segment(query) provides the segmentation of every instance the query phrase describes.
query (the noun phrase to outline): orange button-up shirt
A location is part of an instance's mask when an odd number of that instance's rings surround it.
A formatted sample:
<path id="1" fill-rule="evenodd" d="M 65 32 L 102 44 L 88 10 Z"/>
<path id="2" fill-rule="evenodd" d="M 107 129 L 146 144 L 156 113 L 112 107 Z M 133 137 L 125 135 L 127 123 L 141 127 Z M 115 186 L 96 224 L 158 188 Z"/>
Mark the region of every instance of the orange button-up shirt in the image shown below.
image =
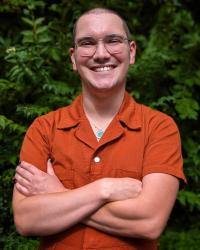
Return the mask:
<path id="1" fill-rule="evenodd" d="M 103 135 L 99 142 L 97 140 L 87 119 L 83 109 L 82 96 L 77 97 L 73 103 L 68 106 L 49 113 L 36 119 L 29 128 L 25 137 L 21 150 L 20 159 L 28 162 L 36 166 L 46 172 L 47 161 L 50 157 L 53 162 L 54 171 L 65 187 L 71 189 L 77 188 L 104 177 L 131 177 L 141 180 L 146 175 L 152 173 L 164 173 L 172 175 L 185 181 L 185 179 L 182 169 L 182 162 L 180 138 L 177 127 L 173 120 L 168 116 L 143 105 L 137 103 L 125 92 L 125 97 L 119 111 Z M 157 241 L 122 237 L 110 235 L 80 223 L 61 233 L 55 235 L 42 238 L 40 249 L 71 250 L 95 249 L 116 250 L 156 250 Z"/>

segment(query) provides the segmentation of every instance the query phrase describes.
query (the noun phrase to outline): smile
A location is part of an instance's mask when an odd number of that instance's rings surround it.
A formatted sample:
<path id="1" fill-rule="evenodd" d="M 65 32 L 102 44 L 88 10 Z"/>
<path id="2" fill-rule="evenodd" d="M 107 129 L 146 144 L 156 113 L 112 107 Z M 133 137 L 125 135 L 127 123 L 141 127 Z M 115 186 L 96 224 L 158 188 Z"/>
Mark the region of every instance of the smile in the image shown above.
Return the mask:
<path id="1" fill-rule="evenodd" d="M 96 72 L 102 72 L 109 71 L 115 68 L 115 66 L 100 66 L 96 67 L 92 67 L 92 70 Z"/>

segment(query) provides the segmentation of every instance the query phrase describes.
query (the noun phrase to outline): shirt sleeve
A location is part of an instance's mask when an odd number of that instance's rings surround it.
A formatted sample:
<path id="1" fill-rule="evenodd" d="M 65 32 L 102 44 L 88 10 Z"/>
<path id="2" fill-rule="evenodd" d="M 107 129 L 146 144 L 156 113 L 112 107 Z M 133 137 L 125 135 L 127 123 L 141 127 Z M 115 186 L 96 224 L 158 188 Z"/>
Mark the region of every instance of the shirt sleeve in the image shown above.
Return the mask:
<path id="1" fill-rule="evenodd" d="M 50 147 L 48 135 L 47 130 L 48 132 L 48 125 L 43 117 L 39 117 L 34 121 L 28 129 L 24 138 L 21 149 L 20 154 L 20 161 L 25 161 L 37 167 L 41 170 L 46 172 L 47 166 L 47 161 L 50 157 Z"/>
<path id="2" fill-rule="evenodd" d="M 145 149 L 144 157 L 143 172 L 143 176 L 152 173 L 164 173 L 172 175 L 182 180 L 186 183 L 187 182 L 185 176 L 183 172 L 183 162 L 181 148 L 181 143 L 179 131 L 176 124 L 172 118 L 166 115 L 159 112 L 155 112 L 157 113 L 155 117 L 151 117 L 148 124 L 148 138 Z"/>

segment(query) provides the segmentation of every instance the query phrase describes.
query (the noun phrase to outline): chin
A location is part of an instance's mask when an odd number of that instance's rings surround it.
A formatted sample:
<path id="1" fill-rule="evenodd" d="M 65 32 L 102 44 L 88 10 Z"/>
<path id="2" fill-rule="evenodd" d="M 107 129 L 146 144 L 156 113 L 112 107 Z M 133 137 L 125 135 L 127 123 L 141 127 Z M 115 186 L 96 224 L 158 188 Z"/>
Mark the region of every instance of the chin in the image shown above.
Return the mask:
<path id="1" fill-rule="evenodd" d="M 104 91 L 114 89 L 116 86 L 116 84 L 104 83 L 100 84 L 92 84 L 93 88 L 97 89 L 98 90 Z"/>
<path id="2" fill-rule="evenodd" d="M 110 79 L 96 79 L 89 82 L 89 84 L 95 88 L 100 89 L 111 89 L 115 87 L 117 84 L 118 86 L 118 81 L 112 79 L 108 80 Z"/>

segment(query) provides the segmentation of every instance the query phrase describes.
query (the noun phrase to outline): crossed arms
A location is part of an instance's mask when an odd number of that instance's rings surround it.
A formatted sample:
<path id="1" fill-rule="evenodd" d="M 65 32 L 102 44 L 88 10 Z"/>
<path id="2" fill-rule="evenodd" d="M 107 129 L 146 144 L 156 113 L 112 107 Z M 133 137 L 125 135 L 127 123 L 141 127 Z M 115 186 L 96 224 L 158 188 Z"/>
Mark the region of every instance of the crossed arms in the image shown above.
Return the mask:
<path id="1" fill-rule="evenodd" d="M 47 174 L 29 163 L 23 162 L 17 167 L 15 176 L 16 182 L 14 189 L 13 200 L 14 218 L 17 229 L 22 235 L 35 235 L 42 236 L 54 234 L 65 230 L 78 223 L 82 223 L 107 233 L 121 236 L 154 239 L 159 237 L 165 226 L 175 201 L 179 185 L 178 179 L 171 175 L 159 173 L 154 173 L 146 175 L 141 182 L 135 179 L 129 178 L 103 178 L 82 187 L 71 190 L 65 188 L 54 173 L 51 163 L 48 161 L 47 170 Z"/>

